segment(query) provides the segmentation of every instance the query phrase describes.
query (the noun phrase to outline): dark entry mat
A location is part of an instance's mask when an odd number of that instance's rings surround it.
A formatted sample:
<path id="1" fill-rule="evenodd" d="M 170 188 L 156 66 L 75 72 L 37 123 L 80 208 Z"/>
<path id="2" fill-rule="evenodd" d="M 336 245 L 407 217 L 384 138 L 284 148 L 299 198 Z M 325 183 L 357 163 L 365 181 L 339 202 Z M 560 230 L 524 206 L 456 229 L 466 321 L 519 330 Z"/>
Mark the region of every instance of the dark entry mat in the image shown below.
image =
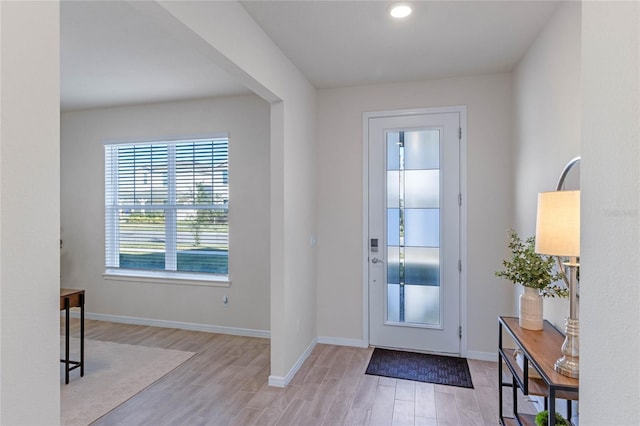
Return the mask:
<path id="1" fill-rule="evenodd" d="M 447 385 L 469 388 L 473 388 L 471 376 L 466 358 L 451 357 L 375 348 L 365 374 Z"/>

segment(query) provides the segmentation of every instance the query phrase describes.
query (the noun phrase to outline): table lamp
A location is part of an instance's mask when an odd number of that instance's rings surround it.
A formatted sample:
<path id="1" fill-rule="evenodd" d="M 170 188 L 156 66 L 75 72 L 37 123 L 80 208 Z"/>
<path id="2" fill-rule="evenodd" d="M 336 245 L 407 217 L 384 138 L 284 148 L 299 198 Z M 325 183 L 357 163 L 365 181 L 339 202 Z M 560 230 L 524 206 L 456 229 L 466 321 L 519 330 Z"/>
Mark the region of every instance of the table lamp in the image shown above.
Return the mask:
<path id="1" fill-rule="evenodd" d="M 575 378 L 579 378 L 579 322 L 577 308 L 577 286 L 576 273 L 580 251 L 580 191 L 566 191 L 562 190 L 567 173 L 581 158 L 577 157 L 567 164 L 561 175 L 556 191 L 539 193 L 538 198 L 536 229 L 536 241 L 535 252 L 542 254 L 569 258 L 569 262 L 563 262 L 562 266 L 568 269 L 568 281 L 563 270 L 565 282 L 568 284 L 570 297 L 570 315 L 566 318 L 565 331 L 565 339 L 561 349 L 563 356 L 557 360 L 554 367 L 556 371 L 563 375 Z"/>

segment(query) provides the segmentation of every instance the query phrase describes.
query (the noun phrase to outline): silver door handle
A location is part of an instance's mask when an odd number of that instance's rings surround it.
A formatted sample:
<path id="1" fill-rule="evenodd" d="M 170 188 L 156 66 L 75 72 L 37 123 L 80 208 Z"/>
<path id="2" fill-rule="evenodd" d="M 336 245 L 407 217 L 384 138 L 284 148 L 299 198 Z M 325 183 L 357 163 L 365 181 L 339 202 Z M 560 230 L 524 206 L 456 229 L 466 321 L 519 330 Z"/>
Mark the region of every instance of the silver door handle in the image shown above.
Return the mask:
<path id="1" fill-rule="evenodd" d="M 371 261 L 371 263 L 375 263 L 373 264 L 379 263 L 383 263 L 383 260 L 376 258 L 372 258 Z"/>

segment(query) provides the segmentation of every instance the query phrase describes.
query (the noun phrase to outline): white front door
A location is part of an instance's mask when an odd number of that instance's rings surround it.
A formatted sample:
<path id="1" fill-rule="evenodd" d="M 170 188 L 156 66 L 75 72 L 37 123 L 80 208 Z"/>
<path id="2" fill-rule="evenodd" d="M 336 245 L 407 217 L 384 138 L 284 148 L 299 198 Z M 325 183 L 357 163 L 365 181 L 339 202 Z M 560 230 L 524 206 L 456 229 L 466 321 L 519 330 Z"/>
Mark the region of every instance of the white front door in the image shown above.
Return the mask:
<path id="1" fill-rule="evenodd" d="M 372 115 L 366 118 L 365 128 L 368 132 L 368 260 L 369 310 L 369 341 L 372 346 L 399 348 L 427 352 L 460 355 L 460 222 L 461 218 L 460 159 L 460 143 L 461 121 L 460 112 L 423 113 L 407 112 L 396 115 L 392 112 L 387 116 Z"/>

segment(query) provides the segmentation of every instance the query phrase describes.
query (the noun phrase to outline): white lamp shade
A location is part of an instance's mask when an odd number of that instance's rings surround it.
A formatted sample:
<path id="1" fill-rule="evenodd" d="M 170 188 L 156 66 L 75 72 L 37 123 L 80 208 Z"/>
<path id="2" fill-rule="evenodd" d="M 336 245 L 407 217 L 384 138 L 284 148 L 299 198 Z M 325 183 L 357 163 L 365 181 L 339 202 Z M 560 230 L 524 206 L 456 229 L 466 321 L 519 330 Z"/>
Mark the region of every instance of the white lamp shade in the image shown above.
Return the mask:
<path id="1" fill-rule="evenodd" d="M 579 257 L 580 253 L 580 191 L 555 191 L 539 193 L 538 197 L 535 250 L 537 253 L 556 256 Z"/>

